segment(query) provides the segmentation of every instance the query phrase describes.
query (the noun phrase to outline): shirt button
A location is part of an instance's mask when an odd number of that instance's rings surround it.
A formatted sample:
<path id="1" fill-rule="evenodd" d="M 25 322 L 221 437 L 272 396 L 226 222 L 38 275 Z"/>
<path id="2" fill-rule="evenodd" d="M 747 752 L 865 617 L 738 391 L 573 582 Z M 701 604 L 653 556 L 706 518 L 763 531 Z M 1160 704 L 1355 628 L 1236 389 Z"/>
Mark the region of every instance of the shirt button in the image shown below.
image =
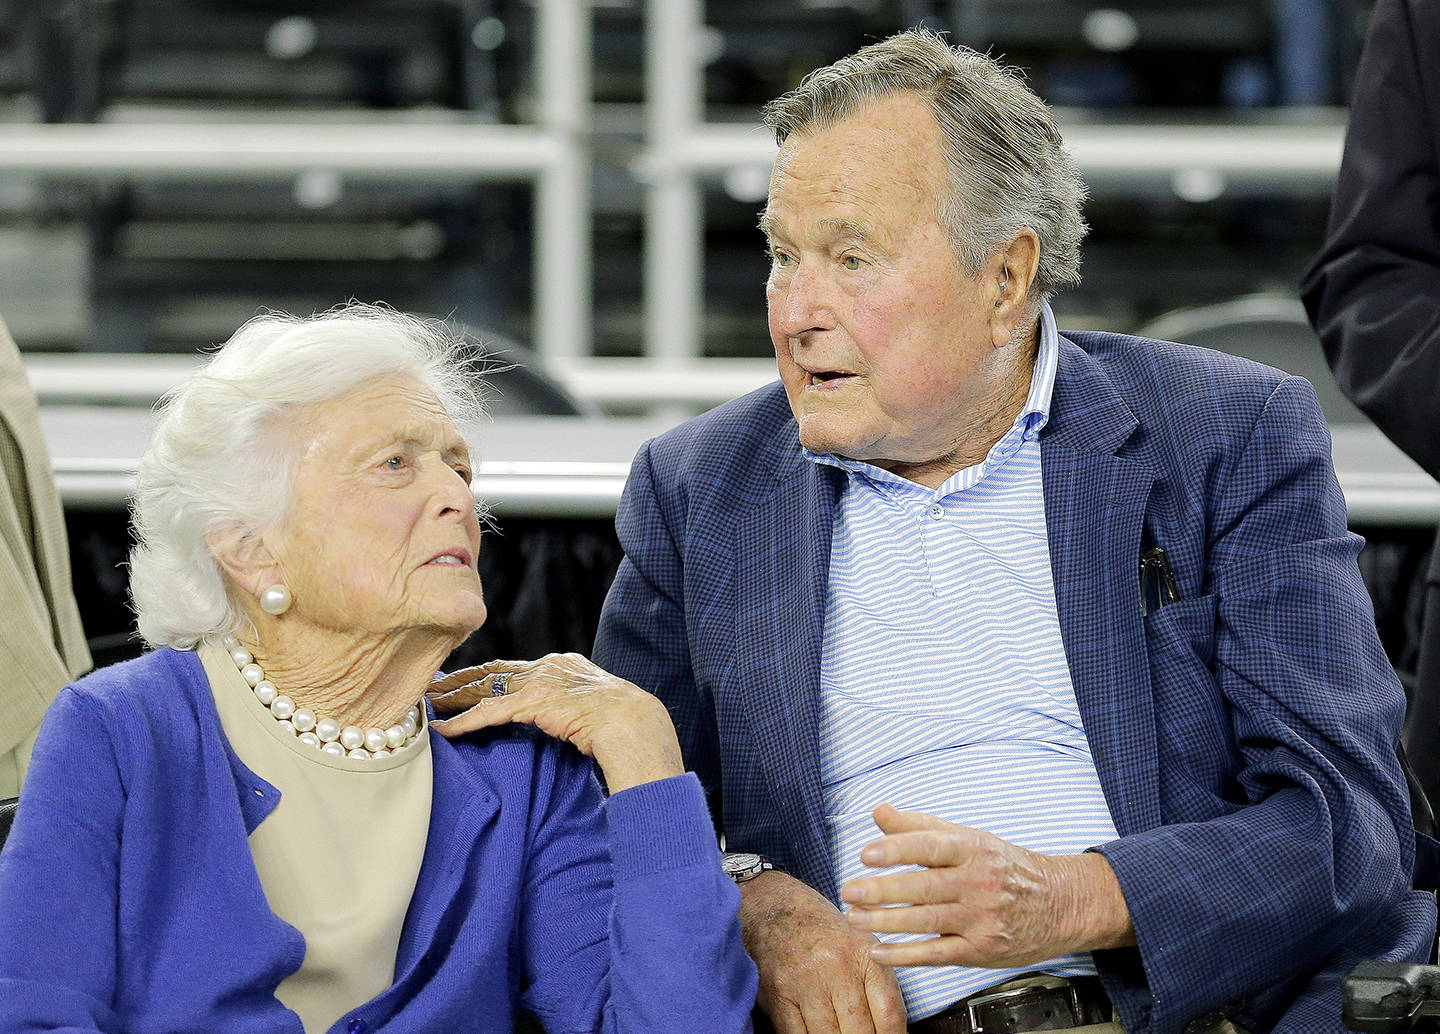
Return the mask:
<path id="1" fill-rule="evenodd" d="M 944 509 L 939 503 L 933 503 L 928 509 L 928 515 L 935 520 L 941 520 L 944 515 Z"/>

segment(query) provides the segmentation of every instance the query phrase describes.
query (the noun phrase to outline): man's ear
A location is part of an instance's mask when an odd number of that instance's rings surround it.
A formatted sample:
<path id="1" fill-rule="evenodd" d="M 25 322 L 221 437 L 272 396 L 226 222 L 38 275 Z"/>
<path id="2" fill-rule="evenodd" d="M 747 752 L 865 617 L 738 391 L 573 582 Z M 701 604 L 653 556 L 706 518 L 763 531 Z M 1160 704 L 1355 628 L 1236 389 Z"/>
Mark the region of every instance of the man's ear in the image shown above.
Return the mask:
<path id="1" fill-rule="evenodd" d="M 225 572 L 238 587 L 249 595 L 256 597 L 268 587 L 283 580 L 277 558 L 261 536 L 235 525 L 227 525 L 207 530 L 205 537 L 207 547 Z"/>
<path id="2" fill-rule="evenodd" d="M 1038 268 L 1040 247 L 1037 235 L 1028 227 L 1023 227 L 1007 245 L 992 254 L 987 265 L 987 272 L 992 281 L 993 306 L 992 331 L 992 344 L 999 348 L 1015 340 L 1017 330 L 1027 329 L 1023 326 L 1033 315 L 1035 307 L 1031 303 L 1031 293 Z"/>

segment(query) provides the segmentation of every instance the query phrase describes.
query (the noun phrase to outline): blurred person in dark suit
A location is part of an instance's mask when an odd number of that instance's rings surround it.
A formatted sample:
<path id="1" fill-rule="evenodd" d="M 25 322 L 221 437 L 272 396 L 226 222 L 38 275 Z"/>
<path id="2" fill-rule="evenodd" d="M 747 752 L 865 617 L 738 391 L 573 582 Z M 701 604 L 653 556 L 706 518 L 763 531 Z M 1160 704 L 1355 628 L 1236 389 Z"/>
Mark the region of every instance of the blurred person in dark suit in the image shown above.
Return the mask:
<path id="1" fill-rule="evenodd" d="M 1397 756 L 1404 696 L 1379 644 L 1314 390 L 1304 380 L 1233 357 L 1111 333 L 1059 333 L 1046 299 L 1078 276 L 1083 188 L 1046 107 L 1009 68 L 919 30 L 885 40 L 812 74 L 765 111 L 780 147 L 762 220 L 772 262 L 766 297 L 781 380 L 647 443 L 637 455 L 616 522 L 625 557 L 606 604 L 594 652 L 599 663 L 665 699 L 732 851 L 758 852 L 779 867 L 741 883 L 746 944 L 761 970 L 760 1000 L 780 1032 L 900 1032 L 1006 1031 L 1339 1032 L 1342 976 L 1361 958 L 1425 959 L 1435 934 L 1435 900 L 1411 887 L 1415 842 Z"/>
<path id="2" fill-rule="evenodd" d="M 1433 476 L 1440 478 L 1440 67 L 1440 5 L 1430 0 L 1379 0 L 1356 76 L 1343 158 L 1330 215 L 1327 240 L 1302 280 L 1302 296 L 1339 387 L 1388 437 Z M 1433 550 L 1424 590 L 1418 668 L 1404 734 L 1407 753 L 1431 803 L 1440 803 L 1440 550 Z"/>
<path id="3" fill-rule="evenodd" d="M 63 686 L 92 667 L 71 584 L 68 545 L 60 500 L 54 485 L 52 465 L 39 425 L 36 401 L 19 352 L 4 324 L 0 321 L 0 466 L 5 478 L 0 495 L 0 619 L 0 798 L 17 796 L 22 785 L 32 747 L 46 708 Z"/>

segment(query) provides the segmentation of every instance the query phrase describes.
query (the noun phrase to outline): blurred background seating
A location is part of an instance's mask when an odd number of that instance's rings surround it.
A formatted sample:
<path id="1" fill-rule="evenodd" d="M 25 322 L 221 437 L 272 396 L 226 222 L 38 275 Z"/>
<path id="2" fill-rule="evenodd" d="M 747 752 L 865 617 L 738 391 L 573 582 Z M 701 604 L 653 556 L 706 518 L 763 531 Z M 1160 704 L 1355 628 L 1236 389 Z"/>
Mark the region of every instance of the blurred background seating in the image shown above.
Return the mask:
<path id="1" fill-rule="evenodd" d="M 1306 378 L 1313 385 L 1330 426 L 1368 424 L 1366 416 L 1345 397 L 1332 378 L 1317 337 L 1299 300 L 1290 295 L 1258 294 L 1233 298 L 1211 304 L 1177 309 L 1140 328 L 1139 335 L 1160 340 L 1177 341 L 1249 358 Z"/>
<path id="2" fill-rule="evenodd" d="M 1404 663 L 1415 578 L 1440 507 L 1440 491 L 1337 395 L 1294 301 L 1294 282 L 1320 241 L 1369 4 L 1363 0 L 726 0 L 0 0 L 0 302 L 47 407 L 72 529 L 77 584 L 97 652 L 132 649 L 116 565 L 123 557 L 127 435 L 143 442 L 144 412 L 194 355 L 266 305 L 307 313 L 352 296 L 445 317 L 506 341 L 529 374 L 504 374 L 477 490 L 491 499 L 503 532 L 490 538 L 483 564 L 497 615 L 514 605 L 519 620 L 482 629 L 475 650 L 512 655 L 586 646 L 617 552 L 607 521 L 633 447 L 660 427 L 771 377 L 762 295 L 767 263 L 755 224 L 774 147 L 755 123 L 761 105 L 813 68 L 905 26 L 923 23 L 1020 66 L 1049 101 L 1092 189 L 1084 284 L 1057 299 L 1061 326 L 1143 331 L 1245 354 L 1309 377 L 1326 404 L 1353 523 L 1372 540 L 1363 559 L 1388 647 Z M 567 566 L 591 581 L 555 583 Z M 131 419 L 104 442 L 94 429 Z"/>

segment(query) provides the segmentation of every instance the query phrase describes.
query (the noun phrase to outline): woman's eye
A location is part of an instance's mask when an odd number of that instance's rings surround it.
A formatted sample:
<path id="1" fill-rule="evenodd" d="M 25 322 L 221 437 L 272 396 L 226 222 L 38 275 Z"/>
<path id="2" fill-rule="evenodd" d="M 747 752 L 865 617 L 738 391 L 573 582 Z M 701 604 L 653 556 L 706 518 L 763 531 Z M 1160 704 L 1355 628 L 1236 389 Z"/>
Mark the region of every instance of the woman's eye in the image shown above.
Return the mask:
<path id="1" fill-rule="evenodd" d="M 383 464 L 386 469 L 394 471 L 403 470 L 406 464 L 405 458 L 399 454 L 386 459 Z"/>
<path id="2" fill-rule="evenodd" d="M 845 255 L 841 260 L 845 269 L 854 271 L 860 269 L 863 263 L 859 257 L 854 255 Z"/>

